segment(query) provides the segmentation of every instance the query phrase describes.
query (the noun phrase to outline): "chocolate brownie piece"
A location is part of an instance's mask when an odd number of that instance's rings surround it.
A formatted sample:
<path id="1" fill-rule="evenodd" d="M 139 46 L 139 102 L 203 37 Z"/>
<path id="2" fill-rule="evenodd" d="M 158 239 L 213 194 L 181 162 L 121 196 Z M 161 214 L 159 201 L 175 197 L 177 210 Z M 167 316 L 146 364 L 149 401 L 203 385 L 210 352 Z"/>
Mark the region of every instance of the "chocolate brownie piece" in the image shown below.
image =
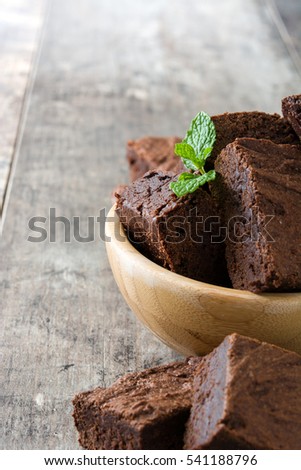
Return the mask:
<path id="1" fill-rule="evenodd" d="M 206 164 L 206 168 L 213 168 L 215 159 L 224 147 L 235 140 L 236 138 L 245 137 L 261 139 L 268 139 L 276 143 L 289 144 L 300 144 L 299 140 L 295 133 L 288 122 L 277 114 L 270 114 L 255 111 L 253 112 L 244 112 L 228 113 L 217 115 L 212 117 L 216 131 L 216 142 L 213 151 Z"/>
<path id="2" fill-rule="evenodd" d="M 290 95 L 292 96 L 285 97 L 282 101 L 282 111 L 284 116 L 288 121 L 291 125 L 301 140 L 301 95 Z"/>
<path id="3" fill-rule="evenodd" d="M 285 449 L 301 449 L 301 357 L 297 354 L 272 345 L 234 334 L 227 337 L 218 348 L 204 358 L 196 370 L 193 389 L 193 400 L 190 417 L 186 426 L 185 441 L 185 449 L 266 449 L 270 450 Z"/>
<path id="4" fill-rule="evenodd" d="M 119 184 L 121 185 L 116 186 L 113 190 L 111 194 L 111 200 L 112 204 L 114 204 L 116 203 L 116 199 L 120 196 L 127 186 L 128 185 L 123 184 Z"/>
<path id="5" fill-rule="evenodd" d="M 152 170 L 126 188 L 117 201 L 116 210 L 131 242 L 146 256 L 158 264 L 176 273 L 198 280 L 215 284 L 229 284 L 224 253 L 224 246 L 220 239 L 219 232 L 219 219 L 214 202 L 210 195 L 202 188 L 191 194 L 179 198 L 169 189 L 169 184 L 178 178 L 171 173 Z"/>
<path id="6" fill-rule="evenodd" d="M 226 256 L 229 274 L 234 288 L 256 292 L 273 291 L 297 291 L 301 289 L 301 151 L 299 146 L 276 144 L 267 140 L 245 139 L 237 139 L 223 150 L 216 161 L 217 178 L 212 187 L 213 193 L 219 202 L 225 223 L 228 227 L 228 235 L 226 241 Z"/>
<path id="7" fill-rule="evenodd" d="M 98 388 L 94 390 L 78 394 L 73 400 L 74 408 L 73 416 L 79 433 L 79 441 L 82 446 L 87 449 L 182 449 L 185 424 L 188 418 L 191 404 L 191 392 L 194 368 L 200 363 L 200 358 L 191 358 L 183 362 L 178 362 L 145 370 L 141 372 L 128 374 L 117 381 L 109 388 Z"/>
<path id="8" fill-rule="evenodd" d="M 144 175 L 148 170 L 159 169 L 163 171 L 173 171 L 176 173 L 182 171 L 183 167 L 181 159 L 174 154 L 174 145 L 182 140 L 177 137 L 144 137 L 139 139 L 129 141 L 127 145 L 127 158 L 130 169 L 130 177 L 131 181 L 135 181 L 138 178 Z"/>

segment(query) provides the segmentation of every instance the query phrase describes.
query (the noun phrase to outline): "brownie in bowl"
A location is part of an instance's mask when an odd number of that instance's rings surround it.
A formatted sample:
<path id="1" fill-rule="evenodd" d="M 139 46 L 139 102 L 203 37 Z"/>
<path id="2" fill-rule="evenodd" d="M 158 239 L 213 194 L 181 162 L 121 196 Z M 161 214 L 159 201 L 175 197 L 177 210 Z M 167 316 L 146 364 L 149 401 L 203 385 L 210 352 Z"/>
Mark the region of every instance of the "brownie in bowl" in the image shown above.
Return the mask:
<path id="1" fill-rule="evenodd" d="M 285 97 L 282 101 L 282 111 L 284 116 L 288 121 L 291 125 L 299 137 L 301 138 L 301 95 L 290 95 L 292 96 Z"/>
<path id="2" fill-rule="evenodd" d="M 228 235 L 226 241 L 226 254 L 228 271 L 234 288 L 248 290 L 254 292 L 292 292 L 301 290 L 301 217 L 301 153 L 300 146 L 276 144 L 268 140 L 246 139 L 237 139 L 222 151 L 216 162 L 217 179 L 211 187 L 220 206 L 221 214 L 228 227 Z"/>
<path id="3" fill-rule="evenodd" d="M 212 120 L 215 126 L 216 132 L 216 143 L 207 163 L 207 168 L 213 168 L 215 160 L 222 150 L 227 145 L 232 142 L 237 138 L 244 138 L 269 139 L 275 143 L 284 144 L 298 144 L 300 143 L 298 138 L 288 121 L 277 114 L 270 114 L 257 111 L 245 112 L 225 113 L 220 115 L 212 116 Z"/>
<path id="4" fill-rule="evenodd" d="M 191 194 L 178 198 L 169 187 L 170 183 L 176 180 L 177 176 L 172 173 L 153 170 L 147 173 L 129 186 L 117 198 L 116 211 L 126 231 L 128 238 L 137 249 L 153 261 L 171 271 L 193 279 L 219 285 L 229 285 L 229 280 L 226 268 L 223 243 L 220 235 L 220 227 L 218 214 L 214 201 L 211 196 L 205 189 L 201 188 Z"/>

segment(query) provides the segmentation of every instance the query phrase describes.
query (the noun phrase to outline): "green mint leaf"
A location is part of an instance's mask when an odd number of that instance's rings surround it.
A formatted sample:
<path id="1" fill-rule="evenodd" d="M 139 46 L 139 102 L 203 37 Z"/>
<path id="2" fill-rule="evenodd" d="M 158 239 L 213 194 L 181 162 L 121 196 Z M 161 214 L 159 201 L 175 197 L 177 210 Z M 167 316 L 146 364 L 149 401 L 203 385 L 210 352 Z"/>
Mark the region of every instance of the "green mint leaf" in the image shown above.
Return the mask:
<path id="1" fill-rule="evenodd" d="M 176 155 L 180 156 L 183 162 L 186 167 L 187 168 L 192 170 L 195 171 L 199 169 L 199 162 L 197 158 L 194 150 L 191 145 L 183 142 L 175 144 L 175 146 L 174 151 Z"/>
<path id="2" fill-rule="evenodd" d="M 209 147 L 202 149 L 200 153 L 200 157 L 203 162 L 205 163 L 206 159 L 209 157 L 213 149 L 213 147 Z"/>
<path id="3" fill-rule="evenodd" d="M 210 155 L 213 148 L 211 147 L 209 147 L 202 150 L 201 151 L 199 155 L 198 160 L 200 167 L 199 169 L 203 169 L 204 171 L 204 168 L 206 160 L 209 156 Z"/>
<path id="4" fill-rule="evenodd" d="M 178 182 L 179 181 L 190 179 L 194 179 L 196 175 L 192 173 L 189 173 L 185 172 L 181 174 L 180 174 L 178 178 Z"/>
<path id="5" fill-rule="evenodd" d="M 185 138 L 183 139 L 183 143 L 189 144 L 193 149 L 197 158 L 202 167 L 202 164 L 210 154 L 214 145 L 216 138 L 216 134 L 215 127 L 213 122 L 208 114 L 204 112 L 200 112 L 192 121 L 189 129 L 186 134 Z M 204 155 L 204 150 L 206 152 Z"/>
<path id="6" fill-rule="evenodd" d="M 211 182 L 209 181 L 214 181 L 216 177 L 216 173 L 215 170 L 211 170 L 209 171 L 203 175 L 201 176 L 206 176 L 206 183 Z"/>
<path id="7" fill-rule="evenodd" d="M 176 143 L 175 146 L 174 150 L 175 154 L 181 157 L 190 159 L 192 160 L 196 158 L 194 148 L 193 150 L 192 146 L 186 143 L 180 142 L 182 143 Z"/>
<path id="8" fill-rule="evenodd" d="M 182 142 L 175 145 L 175 154 L 181 157 L 182 160 L 187 169 L 191 170 L 195 173 L 184 172 L 179 176 L 177 181 L 170 184 L 170 189 L 179 197 L 180 197 L 193 192 L 206 183 L 215 179 L 215 171 L 213 170 L 206 173 L 204 168 L 206 160 L 212 152 L 216 137 L 215 126 L 209 115 L 201 111 L 192 121 L 189 129 L 186 134 L 186 135 Z"/>
<path id="9" fill-rule="evenodd" d="M 178 181 L 170 183 L 170 189 L 177 195 L 175 196 L 181 197 L 189 193 L 192 193 L 202 186 L 206 183 L 215 179 L 216 175 L 215 170 L 210 170 L 210 171 L 201 175 L 188 173 L 184 173 L 179 176 Z"/>

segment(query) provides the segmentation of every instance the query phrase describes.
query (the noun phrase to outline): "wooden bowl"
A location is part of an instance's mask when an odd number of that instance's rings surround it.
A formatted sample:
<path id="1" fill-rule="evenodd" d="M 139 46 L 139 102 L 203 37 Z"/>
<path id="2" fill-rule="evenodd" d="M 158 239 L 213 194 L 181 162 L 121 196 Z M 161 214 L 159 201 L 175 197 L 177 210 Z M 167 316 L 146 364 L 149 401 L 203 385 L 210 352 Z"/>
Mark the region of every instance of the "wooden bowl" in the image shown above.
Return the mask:
<path id="1" fill-rule="evenodd" d="M 301 354 L 301 293 L 286 293 L 256 294 L 246 291 L 225 288 L 193 280 L 171 272 L 159 266 L 145 257 L 134 248 L 127 239 L 113 205 L 108 215 L 105 228 L 107 254 L 117 284 L 128 305 L 142 322 L 159 338 L 170 347 L 185 355 L 202 355 L 208 353 L 221 342 L 226 335 L 235 332 L 272 343 L 297 352 Z"/>

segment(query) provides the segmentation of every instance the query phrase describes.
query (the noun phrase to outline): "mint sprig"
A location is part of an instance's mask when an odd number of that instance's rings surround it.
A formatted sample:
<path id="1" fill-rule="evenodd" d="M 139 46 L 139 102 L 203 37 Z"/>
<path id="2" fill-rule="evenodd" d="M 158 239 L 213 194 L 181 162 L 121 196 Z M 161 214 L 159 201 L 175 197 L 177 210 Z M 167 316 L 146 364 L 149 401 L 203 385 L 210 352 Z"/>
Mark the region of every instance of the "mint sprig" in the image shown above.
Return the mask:
<path id="1" fill-rule="evenodd" d="M 204 168 L 206 160 L 211 155 L 216 138 L 216 133 L 214 124 L 209 115 L 201 111 L 192 121 L 190 127 L 187 132 L 185 137 L 181 143 L 175 144 L 175 154 L 181 158 L 186 168 L 193 171 L 195 173 L 189 173 L 185 172 L 181 174 L 176 182 L 170 183 L 170 189 L 179 197 L 186 195 L 184 194 L 192 193 L 202 186 L 206 183 L 215 179 L 216 175 L 215 170 L 210 170 L 207 174 Z"/>
<path id="2" fill-rule="evenodd" d="M 179 176 L 178 181 L 170 183 L 170 189 L 179 197 L 186 195 L 186 194 L 195 192 L 195 191 L 206 183 L 215 179 L 216 175 L 215 170 L 211 170 L 208 172 L 200 175 L 191 173 L 183 173 Z"/>

